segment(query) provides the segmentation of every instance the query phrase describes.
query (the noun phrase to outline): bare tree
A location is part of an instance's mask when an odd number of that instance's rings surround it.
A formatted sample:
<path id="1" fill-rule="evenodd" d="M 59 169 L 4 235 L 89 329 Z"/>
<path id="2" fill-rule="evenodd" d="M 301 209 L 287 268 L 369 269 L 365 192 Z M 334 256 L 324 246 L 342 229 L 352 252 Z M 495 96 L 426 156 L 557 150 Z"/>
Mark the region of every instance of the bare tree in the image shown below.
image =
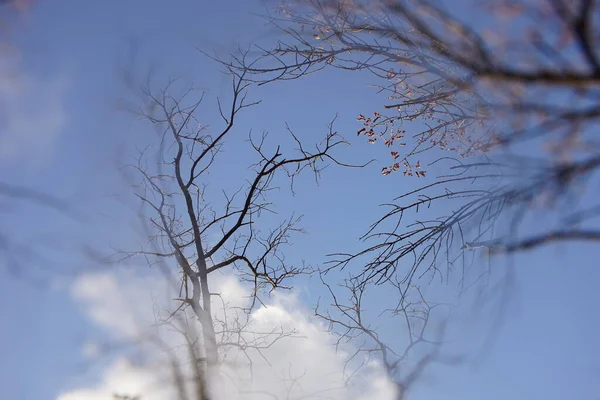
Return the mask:
<path id="1" fill-rule="evenodd" d="M 218 294 L 211 292 L 211 276 L 229 269 L 254 287 L 251 309 L 260 301 L 261 292 L 286 287 L 289 278 L 310 271 L 303 265 L 295 265 L 287 261 L 281 247 L 288 245 L 292 233 L 300 232 L 299 217 L 292 215 L 269 228 L 261 216 L 273 212 L 275 206 L 268 198 L 278 176 L 285 177 L 291 184 L 304 170 L 309 170 L 318 178 L 327 161 L 342 165 L 332 156 L 332 151 L 346 142 L 333 130 L 333 123 L 321 143 L 310 149 L 288 128 L 289 137 L 296 148 L 289 156 L 285 156 L 279 145 L 269 149 L 267 135 L 256 138 L 250 134 L 248 150 L 256 155 L 256 163 L 226 179 L 228 183 L 239 179 L 239 187 L 232 193 L 222 188 L 222 199 L 217 200 L 218 188 L 212 188 L 208 175 L 224 149 L 226 141 L 235 131 L 240 112 L 259 103 L 248 99 L 249 82 L 245 80 L 245 72 L 231 70 L 231 97 L 226 106 L 223 100 L 217 99 L 216 111 L 222 120 L 222 128 L 216 133 L 203 124 L 199 111 L 205 95 L 188 88 L 180 95 L 173 94 L 178 88 L 173 80 L 164 89 L 152 90 L 149 85 L 143 92 L 147 101 L 141 116 L 159 131 L 158 149 L 151 158 L 151 148 L 144 149 L 132 167 L 141 179 L 136 189 L 136 195 L 143 205 L 150 234 L 148 244 L 139 250 L 122 253 L 123 258 L 142 256 L 154 263 L 172 259 L 176 261 L 179 296 L 176 300 L 181 304 L 169 317 L 158 322 L 178 328 L 188 342 L 191 362 L 196 372 L 196 398 L 210 398 L 206 385 L 206 375 L 218 376 L 221 350 L 234 347 L 243 352 L 258 351 L 293 332 L 257 332 L 253 339 L 248 339 L 247 319 L 227 320 L 227 316 L 215 319 L 214 301 Z M 202 328 L 199 336 L 187 330 L 193 328 L 185 314 L 190 309 Z M 167 274 L 172 275 L 172 269 L 162 264 Z"/>
<path id="2" fill-rule="evenodd" d="M 376 81 L 375 85 L 388 101 L 382 110 L 370 110 L 358 116 L 357 134 L 389 148 L 391 162 L 380 171 L 385 175 L 402 170 L 404 175 L 426 179 L 425 185 L 395 198 L 387 211 L 363 237 L 371 243 L 361 252 L 337 255 L 333 266 L 342 267 L 362 257 L 370 257 L 359 276 L 364 280 L 389 280 L 404 258 L 413 258 L 412 267 L 402 271 L 402 281 L 408 285 L 423 274 L 447 276 L 457 267 L 464 274 L 482 248 L 487 255 L 528 250 L 552 243 L 572 241 L 599 241 L 600 233 L 594 220 L 600 209 L 592 195 L 584 196 L 584 189 L 594 187 L 600 158 L 600 149 L 593 133 L 598 125 L 600 67 L 598 14 L 599 6 L 595 0 L 521 0 L 462 3 L 439 0 L 389 1 L 306 0 L 283 3 L 269 20 L 285 33 L 275 48 L 260 49 L 261 53 L 251 67 L 240 58 L 234 64 L 247 70 L 258 83 L 297 78 L 327 68 L 370 72 Z M 535 230 L 522 222 L 543 217 Z M 405 220 L 407 213 L 418 213 L 417 218 Z M 427 169 L 442 171 L 430 178 Z M 462 288 L 470 285 L 463 277 Z"/>
<path id="3" fill-rule="evenodd" d="M 462 291 L 490 273 L 477 268 L 473 281 L 467 277 L 476 255 L 483 250 L 489 255 L 527 250 L 558 241 L 600 240 L 600 234 L 593 220 L 600 211 L 595 199 L 574 200 L 585 187 L 592 186 L 600 159 L 598 144 L 591 131 L 597 126 L 600 72 L 598 49 L 597 4 L 592 0 L 567 1 L 557 0 L 478 2 L 467 19 L 448 2 L 429 0 L 390 1 L 304 0 L 282 5 L 270 20 L 285 33 L 279 44 L 250 62 L 246 54 L 225 63 L 236 76 L 231 117 L 223 116 L 226 128 L 221 135 L 208 136 L 200 130 L 187 132 L 198 104 L 165 95 L 147 93 L 161 116 L 145 115 L 152 123 L 165 126 L 176 151 L 175 161 L 163 158 L 159 162 L 173 167 L 172 174 L 149 174 L 141 162 L 136 167 L 145 178 L 141 199 L 160 217 L 150 220 L 159 232 L 153 240 L 165 242 L 167 250 L 151 254 L 158 257 L 175 256 L 182 272 L 182 303 L 191 307 L 201 322 L 207 365 L 217 365 L 218 354 L 208 292 L 208 274 L 225 267 L 235 267 L 258 288 L 282 286 L 282 282 L 303 270 L 287 267 L 276 249 L 287 240 L 287 235 L 295 229 L 296 220 L 290 219 L 261 240 L 253 230 L 255 216 L 270 209 L 265 199 L 274 172 L 291 166 L 290 179 L 304 167 L 316 168 L 314 162 L 338 142 L 330 130 L 324 151 L 306 152 L 301 145 L 299 158 L 284 160 L 278 151 L 268 156 L 262 142 L 252 142 L 260 160 L 256 167 L 256 178 L 250 182 L 242 206 L 235 207 L 235 196 L 228 198 L 222 215 L 205 206 L 204 189 L 193 183 L 210 167 L 237 112 L 244 108 L 246 84 L 296 79 L 325 68 L 370 72 L 387 103 L 382 109 L 368 110 L 358 116 L 357 134 L 389 148 L 391 163 L 380 171 L 386 176 L 401 170 L 405 176 L 423 178 L 425 185 L 395 197 L 384 214 L 365 234 L 368 245 L 358 252 L 334 254 L 330 268 L 344 268 L 355 261 L 362 266 L 344 285 L 350 296 L 346 303 L 332 290 L 333 310 L 316 312 L 345 340 L 359 341 L 359 354 L 368 354 L 381 360 L 403 392 L 433 358 L 439 357 L 440 337 L 431 338 L 425 333 L 431 310 L 444 307 L 426 301 L 418 285 L 420 278 L 448 277 L 458 269 Z M 389 313 L 406 319 L 408 350 L 381 338 L 377 329 L 366 323 L 361 303 L 369 285 L 385 283 L 397 288 L 399 301 Z M 411 373 L 399 373 L 408 353 L 423 345 L 430 346 Z M 221 227 L 219 239 L 211 246 L 206 244 L 204 227 Z M 171 203 L 175 193 L 183 199 L 185 225 Z M 538 216 L 545 219 L 532 229 L 522 222 Z M 265 247 L 256 257 L 250 257 L 253 242 Z M 269 269 L 268 258 L 279 260 L 277 269 Z M 174 192 L 163 188 L 168 181 L 175 185 Z M 418 214 L 413 220 L 405 220 L 407 213 Z M 429 170 L 442 170 L 433 178 Z"/>
<path id="4" fill-rule="evenodd" d="M 462 361 L 462 357 L 445 353 L 442 348 L 445 341 L 445 330 L 453 308 L 451 304 L 428 301 L 420 287 L 412 284 L 409 291 L 400 281 L 391 279 L 383 286 L 364 282 L 356 277 L 352 277 L 332 286 L 326 282 L 326 273 L 320 273 L 321 280 L 329 292 L 331 303 L 325 306 L 318 304 L 315 309 L 315 315 L 328 324 L 329 331 L 337 337 L 336 348 L 344 347 L 348 343 L 352 344 L 353 350 L 348 356 L 345 363 L 347 384 L 351 384 L 356 374 L 368 363 L 374 360 L 380 362 L 383 366 L 388 378 L 395 384 L 397 399 L 405 399 L 408 393 L 420 379 L 427 368 L 435 364 L 453 365 Z M 370 292 L 389 291 L 394 294 L 393 301 L 369 301 Z M 381 323 L 383 317 L 386 323 Z"/>

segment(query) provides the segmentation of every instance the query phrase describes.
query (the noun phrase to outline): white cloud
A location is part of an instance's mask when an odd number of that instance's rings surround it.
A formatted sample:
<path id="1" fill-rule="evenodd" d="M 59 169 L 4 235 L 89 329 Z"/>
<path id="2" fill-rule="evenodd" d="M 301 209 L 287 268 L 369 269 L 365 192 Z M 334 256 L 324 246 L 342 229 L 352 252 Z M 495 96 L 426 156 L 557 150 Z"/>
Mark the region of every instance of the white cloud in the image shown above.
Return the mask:
<path id="1" fill-rule="evenodd" d="M 63 102 L 64 93 L 66 89 L 66 80 L 61 77 L 55 77 L 49 80 L 43 80 L 22 71 L 19 65 L 14 66 L 10 65 L 5 54 L 1 54 L 5 60 L 0 60 L 0 162 L 26 161 L 30 165 L 37 166 L 44 162 L 51 155 L 60 132 L 65 127 L 66 117 Z M 13 58 L 13 62 L 18 63 L 18 59 Z"/>
<path id="2" fill-rule="evenodd" d="M 140 337 L 148 326 L 154 322 L 154 316 L 152 306 L 154 302 L 153 296 L 157 293 L 168 293 L 166 283 L 155 278 L 145 278 L 135 277 L 130 274 L 119 275 L 108 273 L 102 274 L 87 274 L 80 276 L 70 288 L 74 299 L 85 305 L 87 315 L 94 324 L 110 332 L 114 338 L 128 340 L 134 340 Z M 160 299 L 163 304 L 165 299 Z"/>
<path id="3" fill-rule="evenodd" d="M 221 378 L 215 394 L 216 399 L 246 400 L 265 399 L 265 391 L 279 398 L 291 398 L 320 393 L 328 399 L 385 400 L 394 398 L 394 387 L 378 364 L 372 362 L 361 371 L 362 383 L 354 386 L 344 385 L 344 354 L 336 353 L 332 344 L 333 338 L 318 321 L 311 320 L 295 295 L 276 295 L 265 307 L 253 312 L 245 329 L 244 340 L 254 340 L 253 332 L 296 331 L 295 337 L 284 337 L 262 350 L 262 355 L 251 352 L 251 370 L 247 357 L 238 350 L 232 349 L 225 355 Z M 162 279 L 110 273 L 98 273 L 83 276 L 72 286 L 72 295 L 82 304 L 87 315 L 95 325 L 112 333 L 116 339 L 132 339 L 141 335 L 160 339 L 160 346 L 139 344 L 144 347 L 145 362 L 134 365 L 122 357 L 117 358 L 103 373 L 96 386 L 66 391 L 57 400 L 111 400 L 114 393 L 134 395 L 141 395 L 143 400 L 169 400 L 178 398 L 172 382 L 172 370 L 168 366 L 167 349 L 179 349 L 183 337 L 172 329 L 148 329 L 155 321 L 155 315 L 165 315 L 168 305 L 172 306 L 175 295 Z M 234 277 L 220 276 L 213 285 L 221 300 L 214 302 L 215 310 L 224 303 L 228 305 L 226 314 L 220 311 L 215 318 L 219 320 L 233 320 L 236 307 L 248 306 L 248 292 Z M 91 344 L 86 344 L 84 351 L 89 353 Z"/>
<path id="4" fill-rule="evenodd" d="M 119 358 L 111 364 L 111 365 L 104 373 L 100 384 L 95 387 L 72 390 L 59 396 L 59 400 L 114 400 L 113 395 L 116 394 L 127 395 L 125 394 L 134 395 L 143 393 L 143 400 L 159 400 L 174 399 L 175 391 L 168 385 L 163 385 L 164 380 L 160 378 L 156 368 L 145 367 L 141 366 L 135 366 L 124 358 Z"/>

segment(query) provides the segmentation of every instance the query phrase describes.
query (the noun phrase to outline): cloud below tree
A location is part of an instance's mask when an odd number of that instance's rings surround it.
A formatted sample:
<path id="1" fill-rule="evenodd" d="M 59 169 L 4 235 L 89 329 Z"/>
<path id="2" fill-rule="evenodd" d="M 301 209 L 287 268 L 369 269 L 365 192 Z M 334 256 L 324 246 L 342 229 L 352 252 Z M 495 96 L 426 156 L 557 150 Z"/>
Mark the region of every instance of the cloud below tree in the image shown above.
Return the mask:
<path id="1" fill-rule="evenodd" d="M 254 311 L 241 333 L 243 343 L 266 344 L 260 351 L 249 349 L 247 354 L 232 346 L 223 357 L 222 375 L 216 389 L 218 399 L 308 398 L 383 400 L 394 398 L 394 386 L 386 377 L 384 370 L 375 363 L 366 364 L 348 385 L 345 381 L 352 368 L 345 369 L 344 352 L 336 352 L 333 345 L 333 337 L 321 323 L 312 319 L 294 294 L 277 294 L 264 307 Z M 82 304 L 85 313 L 92 323 L 105 331 L 116 341 L 128 341 L 137 340 L 143 356 L 133 363 L 125 355 L 117 355 L 104 370 L 94 386 L 64 391 L 57 400 L 112 400 L 114 394 L 140 395 L 143 400 L 166 400 L 179 398 L 173 381 L 172 355 L 181 367 L 187 363 L 181 334 L 168 326 L 150 327 L 172 307 L 174 294 L 163 279 L 136 276 L 131 274 L 98 273 L 81 276 L 72 286 L 73 298 Z M 214 318 L 220 320 L 240 318 L 239 308 L 248 306 L 250 292 L 230 276 L 220 276 L 215 283 L 215 292 L 221 294 L 215 302 L 215 309 L 223 309 Z M 280 335 L 277 340 L 261 339 L 260 334 Z M 87 346 L 85 350 L 87 354 L 98 353 Z M 294 332 L 290 335 L 281 335 L 280 332 Z M 198 325 L 193 323 L 192 328 L 197 329 Z"/>

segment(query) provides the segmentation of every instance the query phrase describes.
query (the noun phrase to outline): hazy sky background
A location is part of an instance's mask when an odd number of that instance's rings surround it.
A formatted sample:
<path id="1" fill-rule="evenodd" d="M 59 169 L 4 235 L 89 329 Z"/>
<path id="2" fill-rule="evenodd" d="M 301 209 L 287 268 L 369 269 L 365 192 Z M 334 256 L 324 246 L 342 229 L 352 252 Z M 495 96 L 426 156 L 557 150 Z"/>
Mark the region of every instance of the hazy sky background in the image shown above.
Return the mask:
<path id="1" fill-rule="evenodd" d="M 127 248 L 141 240 L 134 230 L 135 214 L 118 168 L 140 147 L 154 140 L 156 136 L 135 122 L 132 115 L 122 111 L 122 99 L 135 100 L 124 87 L 122 72 L 126 70 L 141 78 L 152 66 L 158 83 L 170 74 L 210 91 L 206 120 L 216 125 L 214 95 L 227 95 L 229 79 L 218 72 L 218 67 L 194 50 L 194 46 L 224 54 L 235 51 L 237 44 L 277 37 L 256 14 L 264 13 L 265 6 L 253 1 L 176 1 L 140 0 L 110 1 L 38 0 L 22 18 L 6 13 L 12 25 L 10 40 L 20 53 L 10 60 L 19 77 L 5 79 L 10 63 L 2 61 L 0 85 L 0 180 L 24 184 L 69 200 L 81 213 L 81 222 L 37 206 L 3 203 L 3 227 L 10 227 L 12 238 L 23 246 L 44 245 L 43 257 L 21 266 L 12 274 L 7 267 L 0 270 L 0 387 L 5 398 L 29 400 L 57 399 L 62 392 L 99 383 L 110 362 L 91 363 L 82 353 L 86 340 L 107 338 L 94 321 L 91 304 L 76 295 L 81 279 L 104 275 L 78 275 L 73 272 L 101 268 L 80 252 L 83 244 L 104 252 L 109 245 Z M 414 399 L 596 399 L 600 369 L 598 332 L 600 325 L 598 282 L 600 275 L 591 245 L 560 245 L 515 258 L 517 281 L 508 315 L 490 354 L 480 365 L 434 369 L 414 394 Z M 270 132 L 275 140 L 283 131 L 285 121 L 308 142 L 324 135 L 329 121 L 338 113 L 337 130 L 352 140 L 354 146 L 339 153 L 342 159 L 355 162 L 386 156 L 384 147 L 373 147 L 355 138 L 357 113 L 374 111 L 385 101 L 367 86 L 371 77 L 332 70 L 298 81 L 265 86 L 249 93 L 263 104 L 241 115 L 235 135 L 247 136 L 249 130 Z M 309 235 L 296 237 L 292 257 L 318 265 L 328 252 L 356 249 L 358 237 L 380 212 L 376 206 L 419 183 L 399 176 L 380 177 L 378 164 L 363 170 L 328 169 L 318 187 L 308 178 L 301 181 L 297 197 L 290 197 L 284 189 L 274 197 L 284 200 L 277 206 L 284 216 L 295 210 L 306 215 L 303 224 Z M 227 150 L 237 156 L 210 176 L 213 184 L 232 182 L 248 166 L 240 142 Z M 299 282 L 297 310 L 310 310 L 323 289 L 310 280 Z M 481 320 L 462 324 L 462 347 L 482 337 L 492 322 L 480 315 Z M 154 274 L 143 265 L 133 269 L 138 278 Z M 115 295 L 107 288 L 106 296 Z"/>

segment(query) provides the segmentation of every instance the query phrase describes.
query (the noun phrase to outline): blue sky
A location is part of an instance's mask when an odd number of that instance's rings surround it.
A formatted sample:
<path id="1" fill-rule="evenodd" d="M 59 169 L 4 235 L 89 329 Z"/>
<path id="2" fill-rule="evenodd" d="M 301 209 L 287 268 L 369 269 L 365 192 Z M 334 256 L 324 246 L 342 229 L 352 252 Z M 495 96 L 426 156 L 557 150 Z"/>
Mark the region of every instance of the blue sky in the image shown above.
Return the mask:
<path id="1" fill-rule="evenodd" d="M 124 160 L 155 137 L 120 108 L 122 99 L 133 100 L 118 75 L 127 66 L 132 42 L 138 46 L 135 70 L 141 75 L 152 65 L 158 80 L 170 74 L 209 90 L 214 105 L 214 95 L 226 93 L 229 82 L 212 63 L 194 50 L 194 46 L 223 53 L 234 51 L 238 42 L 265 41 L 274 35 L 258 16 L 266 6 L 250 1 L 205 2 L 188 0 L 168 3 L 155 0 L 85 2 L 72 0 L 38 1 L 24 18 L 9 17 L 13 26 L 11 41 L 22 53 L 16 61 L 22 84 L 18 90 L 2 80 L 2 117 L 0 143 L 13 149 L 0 158 L 0 180 L 25 184 L 69 200 L 81 214 L 81 221 L 36 206 L 20 204 L 2 214 L 3 226 L 9 226 L 16 242 L 46 244 L 45 258 L 25 265 L 22 278 L 1 268 L 0 293 L 0 385 L 6 398 L 33 400 L 57 399 L 61 392 L 97 383 L 106 363 L 92 364 L 82 354 L 82 345 L 90 338 L 104 339 L 104 333 L 93 323 L 88 308 L 72 295 L 73 273 L 99 267 L 83 255 L 80 246 L 91 243 L 100 251 L 110 246 L 134 246 L 139 239 L 127 187 L 116 169 Z M 517 282 L 507 314 L 490 355 L 477 366 L 434 368 L 414 393 L 415 399 L 446 399 L 595 398 L 600 371 L 598 332 L 600 324 L 597 283 L 599 275 L 591 245 L 561 245 L 515 258 Z M 386 156 L 384 148 L 369 146 L 355 137 L 357 113 L 375 109 L 382 101 L 368 85 L 370 77 L 330 70 L 299 81 L 263 86 L 250 94 L 264 103 L 241 116 L 236 134 L 246 136 L 249 130 L 270 132 L 274 138 L 282 134 L 285 121 L 306 140 L 315 140 L 325 132 L 327 124 L 338 112 L 337 129 L 354 144 L 339 155 L 353 163 Z M 363 170 L 328 169 L 318 187 L 309 178 L 301 180 L 296 197 L 290 197 L 283 189 L 275 195 L 282 215 L 297 210 L 305 215 L 303 224 L 309 234 L 296 238 L 292 256 L 317 264 L 323 261 L 325 253 L 359 247 L 357 238 L 381 211 L 375 207 L 417 184 L 400 176 L 381 177 L 378 164 Z M 460 345 L 477 342 L 491 325 L 491 317 L 478 314 L 477 321 L 470 319 L 455 328 Z M 246 166 L 241 141 L 228 149 L 235 156 L 212 176 L 214 183 L 227 182 Z M 310 280 L 299 283 L 303 307 L 310 308 L 323 289 Z M 134 269 L 139 275 L 152 274 L 141 267 Z M 29 277 L 42 278 L 31 284 Z"/>

